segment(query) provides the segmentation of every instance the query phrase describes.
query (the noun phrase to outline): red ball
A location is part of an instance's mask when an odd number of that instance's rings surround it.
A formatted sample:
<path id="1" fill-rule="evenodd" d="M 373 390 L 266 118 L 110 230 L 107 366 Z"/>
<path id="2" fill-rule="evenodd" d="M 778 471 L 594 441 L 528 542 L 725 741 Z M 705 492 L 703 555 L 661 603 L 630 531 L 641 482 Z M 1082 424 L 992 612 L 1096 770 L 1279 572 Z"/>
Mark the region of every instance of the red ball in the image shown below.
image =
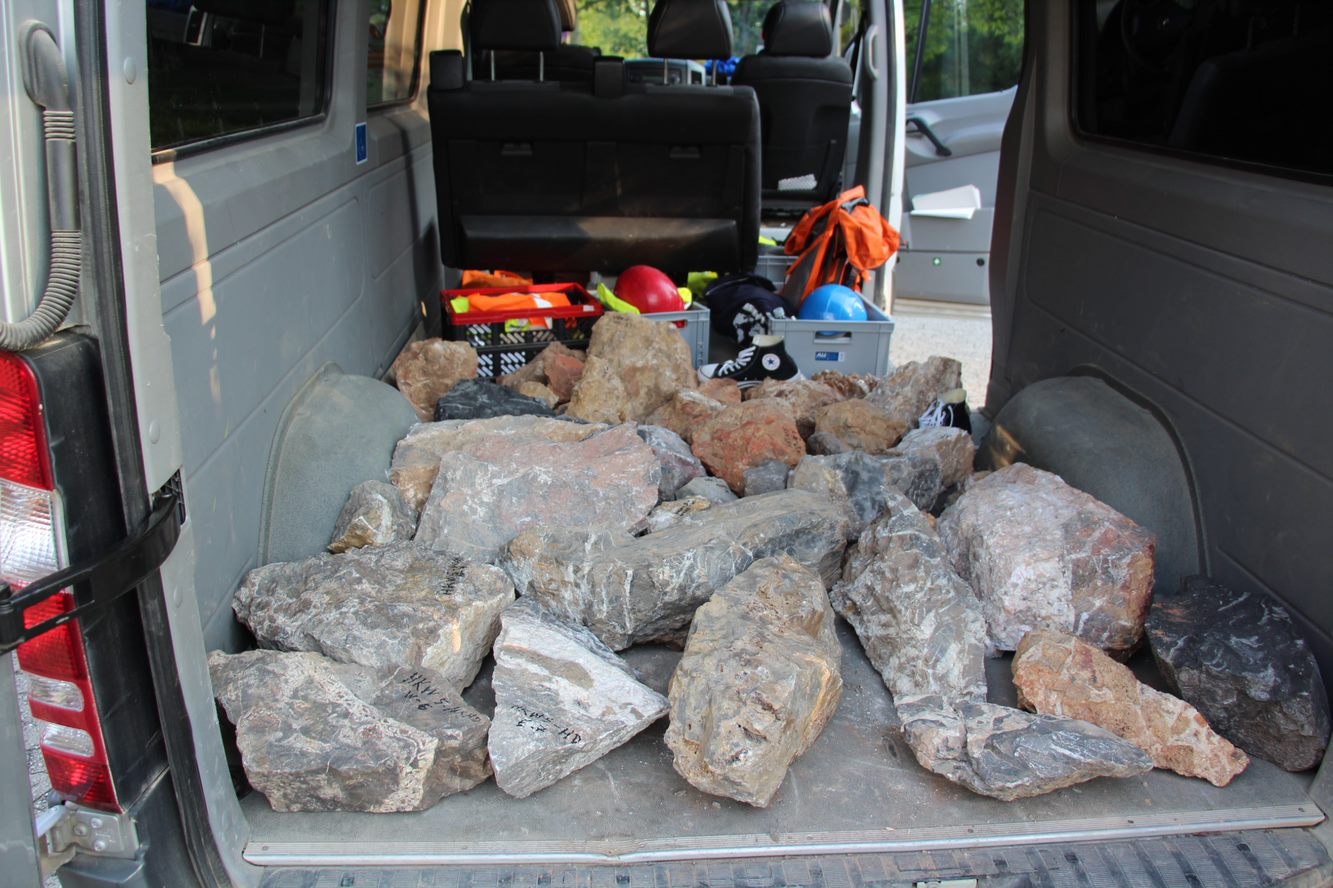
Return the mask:
<path id="1" fill-rule="evenodd" d="M 642 313 L 671 312 L 685 310 L 686 306 L 676 286 L 667 275 L 655 268 L 643 264 L 626 268 L 618 277 L 614 291 L 617 298 L 637 308 Z"/>

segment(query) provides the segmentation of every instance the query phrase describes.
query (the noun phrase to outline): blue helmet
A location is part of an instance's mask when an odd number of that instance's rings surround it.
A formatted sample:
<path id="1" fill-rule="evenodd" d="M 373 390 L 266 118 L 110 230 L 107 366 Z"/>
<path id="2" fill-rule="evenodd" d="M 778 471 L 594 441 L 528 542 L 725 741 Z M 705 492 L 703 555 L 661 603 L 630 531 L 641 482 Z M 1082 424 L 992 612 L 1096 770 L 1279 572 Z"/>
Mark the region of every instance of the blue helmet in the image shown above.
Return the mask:
<path id="1" fill-rule="evenodd" d="M 799 308 L 798 319 L 809 320 L 865 321 L 868 317 L 863 301 L 859 294 L 850 288 L 839 284 L 825 284 L 811 291 Z"/>

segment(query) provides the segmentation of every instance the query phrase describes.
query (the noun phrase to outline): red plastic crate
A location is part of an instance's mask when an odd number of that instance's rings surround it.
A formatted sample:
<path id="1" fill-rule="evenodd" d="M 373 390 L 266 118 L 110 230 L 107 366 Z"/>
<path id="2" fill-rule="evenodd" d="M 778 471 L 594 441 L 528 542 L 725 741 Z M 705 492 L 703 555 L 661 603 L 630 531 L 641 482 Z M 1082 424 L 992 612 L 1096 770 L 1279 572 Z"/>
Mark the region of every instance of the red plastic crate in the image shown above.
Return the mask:
<path id="1" fill-rule="evenodd" d="M 442 294 L 445 315 L 444 338 L 456 341 L 466 341 L 477 351 L 479 360 L 478 377 L 493 378 L 517 371 L 551 342 L 559 342 L 571 348 L 586 348 L 594 325 L 603 312 L 601 303 L 589 295 L 582 285 L 574 283 L 556 283 L 517 288 L 503 287 L 445 290 Z M 549 293 L 565 293 L 570 297 L 571 306 L 494 312 L 455 312 L 450 300 L 460 296 L 483 295 L 501 295 L 515 292 L 536 294 Z M 549 319 L 549 327 L 530 326 L 524 323 L 533 318 Z"/>

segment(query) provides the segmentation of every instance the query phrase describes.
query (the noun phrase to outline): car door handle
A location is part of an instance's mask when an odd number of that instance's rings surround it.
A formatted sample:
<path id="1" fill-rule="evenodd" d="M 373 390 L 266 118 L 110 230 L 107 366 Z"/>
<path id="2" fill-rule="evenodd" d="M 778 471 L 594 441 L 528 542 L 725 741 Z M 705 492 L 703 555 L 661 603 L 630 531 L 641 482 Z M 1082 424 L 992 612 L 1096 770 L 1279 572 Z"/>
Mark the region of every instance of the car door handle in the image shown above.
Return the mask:
<path id="1" fill-rule="evenodd" d="M 906 120 L 906 126 L 915 126 L 917 133 L 926 137 L 934 146 L 937 156 L 944 157 L 949 157 L 953 154 L 952 150 L 945 145 L 925 120 L 918 116 L 909 116 Z"/>

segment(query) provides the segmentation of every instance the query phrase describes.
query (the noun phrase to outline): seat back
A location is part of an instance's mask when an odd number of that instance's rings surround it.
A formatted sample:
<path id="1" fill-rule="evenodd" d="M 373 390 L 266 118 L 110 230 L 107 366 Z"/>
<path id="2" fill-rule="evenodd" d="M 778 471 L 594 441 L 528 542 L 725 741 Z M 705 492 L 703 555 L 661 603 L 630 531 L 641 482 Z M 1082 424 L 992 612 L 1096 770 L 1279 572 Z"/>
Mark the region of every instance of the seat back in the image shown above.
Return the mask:
<path id="1" fill-rule="evenodd" d="M 826 5 L 816 0 L 782 0 L 770 9 L 763 23 L 764 50 L 740 59 L 731 83 L 753 87 L 760 105 L 762 138 L 762 184 L 764 205 L 795 201 L 807 205 L 827 201 L 836 194 L 845 150 L 852 94 L 852 72 L 847 62 L 834 54 L 832 25 Z M 784 180 L 804 180 L 799 186 L 792 181 L 784 188 Z"/>

